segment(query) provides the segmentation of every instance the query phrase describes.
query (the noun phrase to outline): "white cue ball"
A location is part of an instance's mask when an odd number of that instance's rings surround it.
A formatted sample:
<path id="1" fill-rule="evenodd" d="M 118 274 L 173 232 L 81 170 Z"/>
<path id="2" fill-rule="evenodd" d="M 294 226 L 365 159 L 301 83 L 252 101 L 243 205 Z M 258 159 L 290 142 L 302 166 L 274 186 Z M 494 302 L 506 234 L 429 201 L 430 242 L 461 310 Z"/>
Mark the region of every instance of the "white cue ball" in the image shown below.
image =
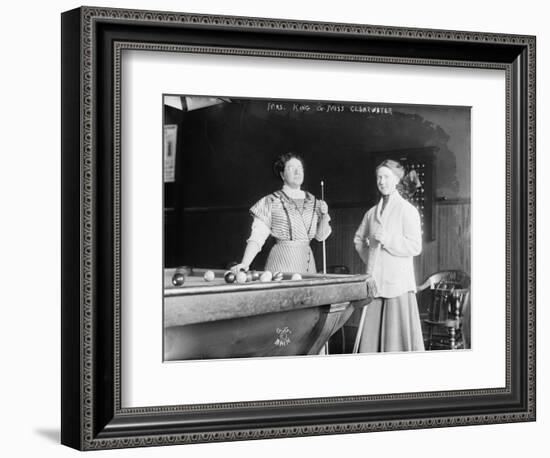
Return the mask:
<path id="1" fill-rule="evenodd" d="M 260 276 L 260 281 L 263 282 L 270 282 L 272 279 L 272 273 L 269 271 L 264 271 Z"/>
<path id="2" fill-rule="evenodd" d="M 215 279 L 215 275 L 213 271 L 209 270 L 204 273 L 204 280 L 208 282 L 210 282 L 214 280 Z"/>
<path id="3" fill-rule="evenodd" d="M 236 275 L 236 282 L 239 283 L 246 283 L 247 277 L 246 273 L 243 271 L 239 271 Z"/>
<path id="4" fill-rule="evenodd" d="M 294 273 L 293 275 L 292 273 L 291 280 L 302 280 L 302 275 L 298 273 Z"/>

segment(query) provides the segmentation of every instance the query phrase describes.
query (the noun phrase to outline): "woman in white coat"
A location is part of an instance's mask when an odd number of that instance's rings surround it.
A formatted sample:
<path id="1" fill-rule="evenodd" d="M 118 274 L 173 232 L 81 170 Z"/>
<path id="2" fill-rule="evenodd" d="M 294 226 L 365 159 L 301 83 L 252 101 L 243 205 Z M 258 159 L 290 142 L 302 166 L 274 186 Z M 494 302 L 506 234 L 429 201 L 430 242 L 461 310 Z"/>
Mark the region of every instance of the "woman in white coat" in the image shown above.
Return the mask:
<path id="1" fill-rule="evenodd" d="M 404 168 L 395 160 L 385 160 L 376 169 L 377 186 L 382 196 L 378 204 L 367 211 L 355 235 L 354 242 L 356 250 L 367 267 L 367 273 L 374 299 L 367 307 L 358 352 L 424 351 L 422 332 L 415 292 L 416 288 L 413 261 L 413 257 L 420 254 L 422 247 L 420 217 L 416 208 L 399 194 L 397 188 L 404 175 Z"/>

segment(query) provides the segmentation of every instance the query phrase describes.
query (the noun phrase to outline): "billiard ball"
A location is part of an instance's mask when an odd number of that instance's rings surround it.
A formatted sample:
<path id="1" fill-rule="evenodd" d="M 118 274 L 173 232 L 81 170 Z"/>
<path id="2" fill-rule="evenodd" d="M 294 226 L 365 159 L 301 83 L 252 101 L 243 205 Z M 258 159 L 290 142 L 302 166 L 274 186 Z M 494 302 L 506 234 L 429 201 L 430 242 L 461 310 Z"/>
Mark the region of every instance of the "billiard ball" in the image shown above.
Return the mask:
<path id="1" fill-rule="evenodd" d="M 293 275 L 292 273 L 291 280 L 302 280 L 302 275 L 298 273 L 294 273 Z"/>
<path id="2" fill-rule="evenodd" d="M 273 281 L 282 281 L 283 279 L 283 273 L 278 271 L 273 274 Z"/>
<path id="3" fill-rule="evenodd" d="M 179 272 L 177 272 L 173 275 L 172 280 L 172 282 L 174 286 L 182 286 L 185 282 L 186 277 L 183 273 Z"/>
<path id="4" fill-rule="evenodd" d="M 256 281 L 260 279 L 260 272 L 259 272 L 255 270 L 251 270 L 250 272 L 252 276 L 252 281 Z"/>
<path id="5" fill-rule="evenodd" d="M 247 277 L 246 273 L 244 271 L 240 271 L 236 274 L 235 278 L 237 283 L 246 283 Z"/>
<path id="6" fill-rule="evenodd" d="M 215 274 L 213 271 L 209 270 L 204 273 L 204 280 L 208 282 L 210 282 L 214 280 L 215 278 Z"/>
<path id="7" fill-rule="evenodd" d="M 269 271 L 264 271 L 260 276 L 259 280 L 262 282 L 270 282 L 272 279 L 272 273 Z"/>
<path id="8" fill-rule="evenodd" d="M 247 273 L 246 271 L 246 282 L 250 282 L 253 281 L 253 277 L 252 272 L 248 271 Z"/>
<path id="9" fill-rule="evenodd" d="M 236 275 L 233 272 L 229 271 L 225 273 L 224 278 L 227 284 L 228 283 L 234 283 L 236 279 Z"/>

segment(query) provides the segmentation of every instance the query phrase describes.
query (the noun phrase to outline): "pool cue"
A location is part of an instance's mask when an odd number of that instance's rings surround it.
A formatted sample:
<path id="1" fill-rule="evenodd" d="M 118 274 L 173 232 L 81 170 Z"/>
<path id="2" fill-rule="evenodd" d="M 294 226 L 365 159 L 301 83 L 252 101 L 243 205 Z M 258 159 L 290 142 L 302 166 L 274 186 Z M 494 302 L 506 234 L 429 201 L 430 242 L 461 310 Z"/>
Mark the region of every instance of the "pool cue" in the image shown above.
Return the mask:
<path id="1" fill-rule="evenodd" d="M 358 328 L 352 352 L 354 354 L 358 353 L 360 342 L 361 339 L 365 321 L 366 311 L 368 305 L 364 305 L 361 312 L 360 322 Z"/>
<path id="2" fill-rule="evenodd" d="M 372 302 L 372 301 L 377 294 L 376 288 L 376 284 L 374 282 L 374 286 L 370 288 L 367 285 L 367 293 L 369 302 L 363 306 L 361 313 L 360 322 L 358 327 L 353 349 L 352 353 L 358 353 L 364 327 L 367 309 L 369 307 L 368 303 Z M 379 243 L 374 250 L 371 256 L 373 257 L 372 265 L 370 268 L 367 264 L 367 275 L 370 276 L 372 275 L 371 269 L 373 271 L 377 261 L 377 259 L 381 250 L 381 244 Z"/>
<path id="3" fill-rule="evenodd" d="M 323 267 L 323 274 L 326 275 L 326 245 L 325 238 L 323 238 L 322 245 Z M 321 185 L 321 200 L 324 201 L 324 182 L 322 179 L 320 183 Z M 324 346 L 324 354 L 327 355 L 329 354 L 329 350 L 328 339 Z"/>
<path id="4" fill-rule="evenodd" d="M 323 266 L 323 274 L 325 274 L 325 276 L 327 272 L 326 269 L 326 240 L 327 239 L 323 238 L 322 245 Z M 325 200 L 324 193 L 324 182 L 322 179 L 320 183 L 321 185 L 321 200 L 323 201 Z"/>

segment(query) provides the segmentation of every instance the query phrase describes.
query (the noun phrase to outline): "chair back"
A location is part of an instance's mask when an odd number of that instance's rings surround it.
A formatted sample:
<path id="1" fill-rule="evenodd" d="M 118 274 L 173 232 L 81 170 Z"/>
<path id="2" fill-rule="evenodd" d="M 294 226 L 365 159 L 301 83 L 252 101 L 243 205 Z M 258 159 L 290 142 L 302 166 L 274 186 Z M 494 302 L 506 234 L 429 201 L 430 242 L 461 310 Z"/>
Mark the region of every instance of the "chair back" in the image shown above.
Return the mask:
<path id="1" fill-rule="evenodd" d="M 459 270 L 447 270 L 443 271 L 437 272 L 431 275 L 420 285 L 416 288 L 419 292 L 429 287 L 431 289 L 435 289 L 436 285 L 442 282 L 449 283 L 449 284 L 454 283 L 457 287 L 464 288 L 470 288 L 470 276 L 466 272 Z"/>
<path id="2" fill-rule="evenodd" d="M 433 349 L 432 334 L 432 326 L 442 326 L 453 330 L 450 344 L 451 348 L 456 348 L 455 335 L 462 328 L 462 318 L 465 311 L 468 310 L 470 290 L 470 276 L 465 272 L 458 270 L 448 270 L 435 273 L 427 278 L 425 282 L 417 287 L 419 292 L 430 288 L 430 296 L 429 304 L 427 308 L 427 317 L 424 321 L 430 328 L 430 333 L 428 339 L 428 347 Z M 460 331 L 460 340 L 462 340 L 462 334 Z"/>

